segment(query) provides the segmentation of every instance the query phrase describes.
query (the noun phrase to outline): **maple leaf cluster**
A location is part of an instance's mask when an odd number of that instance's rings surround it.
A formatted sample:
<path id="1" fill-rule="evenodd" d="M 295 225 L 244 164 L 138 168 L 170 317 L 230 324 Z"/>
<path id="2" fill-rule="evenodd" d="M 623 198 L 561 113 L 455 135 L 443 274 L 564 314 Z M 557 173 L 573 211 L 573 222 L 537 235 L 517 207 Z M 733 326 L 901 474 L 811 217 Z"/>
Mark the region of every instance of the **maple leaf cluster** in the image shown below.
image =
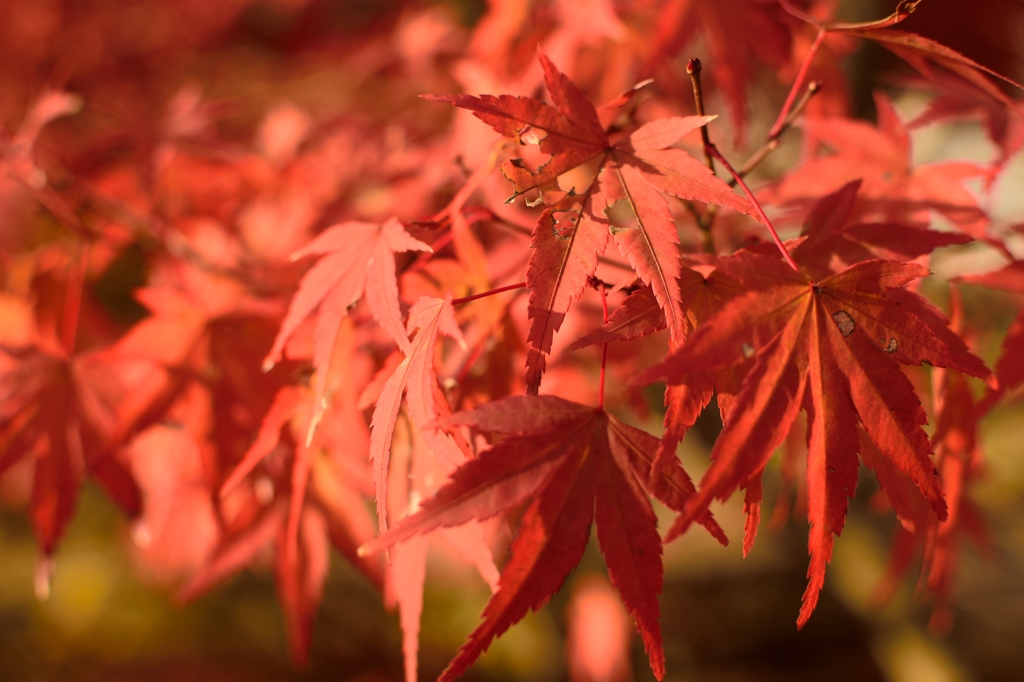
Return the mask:
<path id="1" fill-rule="evenodd" d="M 857 25 L 835 21 L 830 0 L 494 1 L 469 30 L 445 7 L 400 2 L 377 17 L 381 30 L 349 36 L 340 49 L 314 30 L 321 2 L 266 3 L 314 37 L 291 56 L 330 61 L 343 92 L 328 104 L 278 102 L 247 123 L 237 118 L 238 97 L 210 98 L 181 75 L 178 90 L 156 97 L 145 85 L 170 56 L 216 44 L 249 17 L 250 0 L 222 3 L 151 3 L 165 32 L 123 40 L 129 18 L 72 2 L 47 4 L 50 46 L 31 49 L 8 35 L 23 88 L 1 83 L 5 122 L 0 143 L 0 473 L 23 498 L 40 551 L 36 590 L 45 595 L 84 480 L 92 478 L 129 518 L 139 568 L 191 600 L 244 568 L 271 558 L 294 661 L 305 663 L 333 547 L 400 611 L 406 679 L 415 680 L 428 547 L 438 545 L 472 566 L 493 591 L 478 624 L 440 679 L 458 678 L 506 629 L 550 600 L 582 557 L 594 526 L 611 584 L 638 630 L 656 678 L 666 675 L 658 603 L 663 581 L 662 547 L 696 524 L 726 546 L 712 504 L 744 490 L 744 555 L 752 550 L 761 516 L 764 477 L 780 477 L 806 515 L 810 561 L 798 628 L 811 618 L 864 465 L 899 522 L 885 594 L 923 553 L 923 581 L 936 598 L 935 626 L 946 627 L 960 535 L 986 541 L 983 514 L 970 495 L 984 458 L 977 430 L 985 415 L 1024 384 L 1024 310 L 1011 325 L 991 370 L 975 353 L 959 290 L 979 285 L 1024 295 L 1024 266 L 1014 250 L 1016 228 L 992 219 L 984 200 L 1009 160 L 1024 147 L 1018 85 L 951 49 L 898 26 L 927 2 L 900 0 L 889 17 Z M 881 89 L 875 93 L 876 122 L 851 118 L 840 57 L 871 40 L 903 59 L 934 98 L 921 116 L 906 121 Z M 980 119 L 999 152 L 991 163 L 914 163 L 910 132 L 967 117 Z M 1001 268 L 934 282 L 950 302 L 949 316 L 921 293 L 933 251 L 970 245 L 1006 262 Z M 685 472 L 676 449 L 704 411 L 717 409 L 722 424 L 699 482 Z M 763 142 L 755 144 L 749 91 L 761 80 L 778 90 L 780 109 Z M 783 143 L 803 149 L 796 164 L 767 174 L 757 167 Z M 494 562 L 504 518 L 518 519 L 507 562 Z M 660 534 L 654 501 L 675 515 Z M 651 406 L 651 384 L 664 396 Z"/>

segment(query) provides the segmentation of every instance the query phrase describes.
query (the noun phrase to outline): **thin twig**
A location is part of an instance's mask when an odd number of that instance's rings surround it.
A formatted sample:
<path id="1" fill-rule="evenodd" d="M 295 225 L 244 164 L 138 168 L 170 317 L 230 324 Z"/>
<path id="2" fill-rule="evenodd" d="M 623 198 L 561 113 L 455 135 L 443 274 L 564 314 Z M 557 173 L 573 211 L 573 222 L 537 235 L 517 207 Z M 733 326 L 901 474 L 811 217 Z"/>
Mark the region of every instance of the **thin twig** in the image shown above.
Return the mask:
<path id="1" fill-rule="evenodd" d="M 684 201 L 687 207 L 696 220 L 698 227 L 702 233 L 704 250 L 711 255 L 715 254 L 714 243 L 711 233 L 711 227 L 718 207 L 714 205 L 708 205 L 706 213 L 700 213 L 692 202 Z M 705 116 L 705 110 L 701 78 L 702 64 L 699 58 L 690 58 L 687 63 L 686 70 L 690 76 L 694 97 L 696 112 L 698 116 Z M 699 128 L 703 144 L 705 148 L 704 155 L 706 164 L 711 171 L 715 172 L 714 160 L 705 149 L 711 144 L 707 124 Z"/>
<path id="2" fill-rule="evenodd" d="M 487 297 L 507 291 L 524 288 L 526 285 L 525 281 L 515 284 L 501 287 L 487 291 L 453 300 L 451 304 L 455 305 L 465 303 Z"/>
<path id="3" fill-rule="evenodd" d="M 826 28 L 822 27 L 811 45 L 779 115 L 768 136 L 769 140 L 778 138 L 787 124 L 790 112 L 796 100 L 797 93 L 802 87 L 810 66 L 828 31 Z"/>
<path id="4" fill-rule="evenodd" d="M 765 142 L 741 167 L 737 172 L 740 177 L 744 177 L 749 173 L 781 145 L 781 138 L 793 123 L 800 115 L 813 96 L 821 90 L 823 84 L 819 81 L 811 81 L 801 98 L 791 110 L 783 125 L 775 137 L 769 137 Z M 737 183 L 735 178 L 731 178 L 728 184 L 735 187 Z"/>
<path id="5" fill-rule="evenodd" d="M 705 116 L 705 111 L 701 78 L 702 62 L 697 58 L 692 58 L 688 60 L 686 68 L 691 80 L 695 102 L 696 112 L 698 116 Z M 711 156 L 706 150 L 707 146 L 711 144 L 706 124 L 700 128 L 702 142 L 705 148 L 704 156 L 706 164 L 713 172 L 715 171 L 714 162 Z"/>
<path id="6" fill-rule="evenodd" d="M 736 180 L 742 190 L 754 207 L 762 221 L 769 231 L 775 243 L 786 261 L 795 271 L 800 272 L 798 267 L 778 235 L 774 227 L 750 189 L 736 171 L 721 154 L 715 146 L 710 144 L 705 147 L 707 152 L 720 162 Z"/>

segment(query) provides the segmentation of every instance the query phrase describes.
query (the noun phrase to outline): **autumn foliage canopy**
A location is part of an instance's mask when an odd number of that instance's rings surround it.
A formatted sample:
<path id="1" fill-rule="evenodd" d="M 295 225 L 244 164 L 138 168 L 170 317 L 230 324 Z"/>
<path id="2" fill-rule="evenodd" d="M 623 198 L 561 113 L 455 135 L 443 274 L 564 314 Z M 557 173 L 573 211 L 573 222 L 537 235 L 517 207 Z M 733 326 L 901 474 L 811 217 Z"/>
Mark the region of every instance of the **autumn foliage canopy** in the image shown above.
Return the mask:
<path id="1" fill-rule="evenodd" d="M 980 458 L 978 422 L 1024 380 L 1024 315 L 1013 322 L 993 363 L 976 356 L 959 295 L 964 283 L 1024 294 L 1024 267 L 1006 243 L 1014 228 L 989 219 L 986 193 L 1024 141 L 1018 85 L 967 57 L 900 25 L 930 4 L 904 0 L 873 22 L 841 23 L 830 0 L 489 1 L 480 17 L 461 27 L 450 5 L 399 4 L 378 29 L 339 45 L 312 45 L 347 105 L 329 111 L 282 101 L 251 122 L 231 118 L 236 101 L 209 99 L 189 81 L 166 93 L 147 92 L 147 77 L 176 47 L 161 44 L 129 54 L 76 42 L 81 31 L 114 32 L 116 19 L 69 2 L 62 10 L 75 52 L 28 50 L 5 88 L 0 163 L 0 473 L 23 490 L 40 555 L 36 589 L 45 594 L 84 480 L 91 479 L 125 512 L 142 565 L 177 586 L 179 598 L 194 599 L 271 551 L 294 661 L 304 662 L 332 548 L 365 575 L 400 612 L 407 679 L 414 680 L 428 546 L 440 542 L 477 569 L 494 593 L 441 679 L 456 679 L 512 624 L 547 603 L 580 560 L 594 530 L 610 581 L 640 634 L 655 677 L 666 674 L 658 605 L 663 581 L 662 546 L 684 533 L 703 533 L 751 552 L 761 517 L 763 477 L 781 478 L 780 497 L 807 517 L 809 566 L 797 628 L 811 619 L 862 471 L 899 521 L 890 578 L 901 577 L 918 551 L 941 628 L 962 535 L 984 538 L 984 524 L 969 496 Z M 906 62 L 905 81 L 933 97 L 922 114 L 907 121 L 880 88 L 874 92 L 875 122 L 853 118 L 840 59 L 869 42 Z M 956 161 L 917 165 L 911 155 L 909 131 L 971 117 L 983 120 L 999 155 L 988 164 Z M 176 26 L 198 46 L 218 38 L 252 2 L 153 3 L 154 21 Z M 722 420 L 707 469 L 697 480 L 684 470 L 676 448 L 706 409 Z M 933 251 L 986 248 L 1006 263 L 993 271 L 942 279 L 928 269 Z M 728 538 L 714 517 L 716 502 L 743 495 L 744 537 Z M 766 123 L 750 111 L 754 88 L 774 108 Z M 671 510 L 672 524 L 658 529 L 658 508 Z M 281 2 L 284 16 L 305 4 Z"/>

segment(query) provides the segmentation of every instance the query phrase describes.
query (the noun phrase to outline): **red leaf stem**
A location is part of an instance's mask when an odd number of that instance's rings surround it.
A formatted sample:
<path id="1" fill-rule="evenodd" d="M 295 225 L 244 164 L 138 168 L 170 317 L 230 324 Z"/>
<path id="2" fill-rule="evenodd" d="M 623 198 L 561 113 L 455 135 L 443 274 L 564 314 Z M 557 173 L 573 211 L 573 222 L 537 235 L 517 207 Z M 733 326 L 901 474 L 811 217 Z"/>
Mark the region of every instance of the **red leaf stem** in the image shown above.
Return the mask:
<path id="1" fill-rule="evenodd" d="M 748 198 L 772 236 L 773 240 L 787 262 L 795 271 L 800 272 L 798 267 L 778 235 L 773 225 L 754 195 L 738 173 L 721 154 L 713 144 L 709 144 L 704 147 L 711 156 L 720 161 L 736 181 Z"/>
<path id="2" fill-rule="evenodd" d="M 599 409 L 603 409 L 605 388 L 606 369 L 608 346 L 608 342 L 602 343 L 602 350 L 599 385 L 599 401 L 598 405 Z M 603 324 L 607 324 L 609 316 L 605 284 L 602 282 L 599 287 L 601 298 L 603 318 Z"/>
<path id="3" fill-rule="evenodd" d="M 788 117 L 809 70 L 810 66 L 828 31 L 822 27 L 811 45 L 782 108 L 768 135 L 768 140 L 777 139 L 784 131 L 788 123 Z"/>
<path id="4" fill-rule="evenodd" d="M 509 285 L 472 295 L 452 300 L 452 305 L 461 304 L 498 294 L 507 291 L 523 288 L 527 285 L 524 281 L 520 283 Z"/>

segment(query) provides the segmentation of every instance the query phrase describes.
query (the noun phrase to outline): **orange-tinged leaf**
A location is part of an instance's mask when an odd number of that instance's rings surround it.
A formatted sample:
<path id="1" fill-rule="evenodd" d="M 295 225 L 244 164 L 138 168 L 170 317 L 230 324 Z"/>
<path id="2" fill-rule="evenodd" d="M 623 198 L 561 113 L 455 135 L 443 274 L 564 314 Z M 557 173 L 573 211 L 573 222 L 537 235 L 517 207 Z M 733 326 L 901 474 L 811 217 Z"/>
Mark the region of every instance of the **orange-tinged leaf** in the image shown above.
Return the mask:
<path id="1" fill-rule="evenodd" d="M 663 312 L 673 343 L 681 343 L 690 329 L 681 306 L 681 297 L 677 281 L 681 273 L 677 231 L 666 201 L 644 178 L 643 173 L 628 164 L 614 167 L 622 197 L 628 208 L 630 218 L 628 224 L 612 226 L 612 234 L 620 251 L 644 282 L 650 286 Z"/>
<path id="2" fill-rule="evenodd" d="M 293 255 L 295 260 L 312 255 L 323 256 L 302 279 L 271 349 L 264 361 L 264 368 L 269 369 L 281 359 L 285 345 L 303 321 L 319 308 L 315 333 L 314 364 L 317 370 L 316 389 L 317 405 L 309 436 L 319 421 L 335 342 L 341 323 L 353 305 L 365 296 L 371 313 L 403 351 L 408 352 L 410 345 L 401 317 L 394 254 L 410 250 L 431 251 L 429 246 L 411 237 L 397 220 L 393 218 L 381 224 L 347 222 L 331 227 Z"/>
<path id="3" fill-rule="evenodd" d="M 392 437 L 401 404 L 402 395 L 406 394 L 409 411 L 417 428 L 423 429 L 438 416 L 435 406 L 434 389 L 437 380 L 433 365 L 434 349 L 439 331 L 462 343 L 462 336 L 455 318 L 450 291 L 445 299 L 423 297 L 409 310 L 408 333 L 419 330 L 405 358 L 385 384 L 377 401 L 371 421 L 370 456 L 373 466 L 379 526 L 383 532 L 387 527 L 387 511 L 386 507 L 388 466 Z M 438 439 L 430 444 L 446 447 L 444 439 Z"/>

